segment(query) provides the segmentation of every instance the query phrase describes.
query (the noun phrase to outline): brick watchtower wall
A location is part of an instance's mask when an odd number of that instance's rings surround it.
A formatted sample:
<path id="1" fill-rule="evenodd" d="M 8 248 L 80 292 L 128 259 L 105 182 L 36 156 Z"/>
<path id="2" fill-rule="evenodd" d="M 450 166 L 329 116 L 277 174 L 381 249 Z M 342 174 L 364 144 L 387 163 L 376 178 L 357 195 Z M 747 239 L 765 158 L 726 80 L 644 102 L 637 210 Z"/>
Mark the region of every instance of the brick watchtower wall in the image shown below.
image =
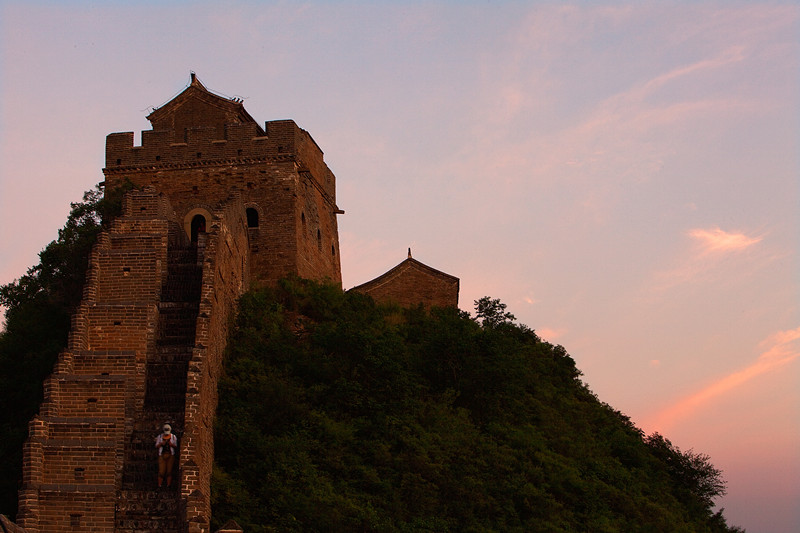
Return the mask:
<path id="1" fill-rule="evenodd" d="M 237 195 L 213 213 L 209 230 L 199 244 L 198 259 L 204 265 L 194 348 L 188 371 L 185 410 L 185 426 L 180 463 L 182 499 L 186 502 L 185 518 L 188 525 L 188 533 L 205 533 L 209 531 L 211 474 L 214 454 L 213 421 L 217 405 L 217 387 L 230 326 L 239 296 L 249 287 L 249 252 L 248 231 L 241 198 Z"/>
<path id="2" fill-rule="evenodd" d="M 114 532 L 115 500 L 122 476 L 125 438 L 131 433 L 137 414 L 141 412 L 144 399 L 147 354 L 155 344 L 159 295 L 166 273 L 171 208 L 165 198 L 152 191 L 127 195 L 124 206 L 124 215 L 99 237 L 91 255 L 83 299 L 74 316 L 67 349 L 60 354 L 53 373 L 44 383 L 44 399 L 39 414 L 30 423 L 29 438 L 24 447 L 23 484 L 20 493 L 19 523 L 29 532 L 91 531 L 96 532 Z"/>
<path id="3" fill-rule="evenodd" d="M 199 214 L 208 219 L 220 201 L 235 191 L 239 191 L 247 216 L 253 279 L 271 284 L 290 273 L 313 279 L 327 279 L 341 284 L 337 215 L 343 212 L 336 206 L 335 177 L 325 163 L 323 153 L 310 135 L 291 120 L 269 121 L 263 128 L 252 119 L 239 101 L 221 97 L 209 92 L 194 76 L 188 88 L 149 116 L 154 129 L 142 132 L 141 146 L 134 146 L 134 133 L 113 133 L 107 137 L 105 178 L 108 191 L 129 181 L 141 187 L 151 186 L 167 195 L 188 236 L 193 217 Z"/>

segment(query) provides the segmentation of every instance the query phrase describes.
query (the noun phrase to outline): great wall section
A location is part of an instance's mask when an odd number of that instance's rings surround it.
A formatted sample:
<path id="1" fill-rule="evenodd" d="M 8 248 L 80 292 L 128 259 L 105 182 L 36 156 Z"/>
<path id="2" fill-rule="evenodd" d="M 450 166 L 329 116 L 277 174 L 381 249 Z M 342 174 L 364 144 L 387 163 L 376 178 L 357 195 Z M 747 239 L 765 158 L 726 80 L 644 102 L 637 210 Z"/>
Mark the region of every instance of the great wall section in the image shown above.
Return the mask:
<path id="1" fill-rule="evenodd" d="M 114 133 L 106 139 L 105 190 L 132 184 L 135 188 L 124 196 L 123 212 L 99 238 L 91 254 L 82 302 L 74 314 L 68 344 L 44 385 L 44 399 L 38 415 L 29 423 L 29 437 L 24 446 L 23 475 L 16 526 L 0 515 L 0 531 L 54 533 L 68 531 L 115 532 L 210 533 L 210 488 L 214 449 L 212 426 L 217 403 L 217 382 L 238 297 L 252 285 L 271 284 L 289 274 L 341 284 L 337 215 L 335 180 L 313 138 L 291 120 L 271 121 L 260 127 L 237 101 L 212 94 L 192 75 L 191 83 L 184 91 L 148 116 L 154 129 L 142 132 L 142 146 L 133 146 L 133 133 Z M 409 305 L 457 305 L 459 279 L 408 259 L 378 278 L 355 288 L 378 299 Z M 164 422 L 171 424 L 179 442 L 173 488 L 157 490 L 155 438 Z"/>
<path id="2" fill-rule="evenodd" d="M 45 384 L 45 399 L 38 417 L 31 422 L 29 439 L 24 450 L 25 467 L 18 522 L 28 532 L 69 531 L 73 530 L 132 532 L 136 531 L 193 532 L 208 531 L 210 472 L 213 455 L 211 426 L 216 400 L 216 379 L 220 371 L 229 318 L 238 295 L 247 288 L 247 231 L 240 199 L 234 198 L 214 213 L 207 233 L 191 244 L 175 222 L 168 199 L 151 189 L 127 194 L 123 214 L 100 239 L 92 254 L 83 302 L 74 317 L 68 349 L 60 355 L 55 370 Z M 176 490 L 156 491 L 154 436 L 166 420 L 175 427 L 180 441 Z"/>

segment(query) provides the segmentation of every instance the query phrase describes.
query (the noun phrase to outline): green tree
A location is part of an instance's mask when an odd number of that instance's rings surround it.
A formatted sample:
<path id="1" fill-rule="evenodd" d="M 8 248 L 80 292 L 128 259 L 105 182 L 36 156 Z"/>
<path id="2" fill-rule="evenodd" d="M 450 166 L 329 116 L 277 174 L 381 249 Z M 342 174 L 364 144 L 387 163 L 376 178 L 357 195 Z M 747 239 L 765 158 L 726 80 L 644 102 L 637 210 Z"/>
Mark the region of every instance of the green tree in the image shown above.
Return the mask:
<path id="1" fill-rule="evenodd" d="M 495 327 L 501 324 L 508 324 L 516 320 L 515 316 L 509 312 L 504 311 L 508 307 L 498 299 L 493 299 L 487 296 L 485 296 L 474 302 L 476 313 L 476 319 L 481 319 L 481 324 L 485 327 Z"/>
<path id="2" fill-rule="evenodd" d="M 691 450 L 683 452 L 660 434 L 656 433 L 645 438 L 645 442 L 655 456 L 660 459 L 673 483 L 675 497 L 689 505 L 696 512 L 704 516 L 711 515 L 714 499 L 726 494 L 726 483 L 722 476 L 722 472 L 713 466 L 708 455 L 695 452 Z"/>
<path id="3" fill-rule="evenodd" d="M 213 527 L 233 517 L 248 531 L 485 531 L 702 532 L 735 531 L 710 506 L 722 478 L 705 456 L 649 444 L 627 417 L 603 403 L 580 381 L 580 373 L 564 348 L 541 341 L 528 327 L 516 325 L 502 302 L 487 297 L 476 302 L 477 319 L 455 309 L 407 309 L 378 305 L 366 296 L 304 280 L 292 279 L 242 296 L 221 379 L 215 434 L 215 469 L 212 484 Z"/>

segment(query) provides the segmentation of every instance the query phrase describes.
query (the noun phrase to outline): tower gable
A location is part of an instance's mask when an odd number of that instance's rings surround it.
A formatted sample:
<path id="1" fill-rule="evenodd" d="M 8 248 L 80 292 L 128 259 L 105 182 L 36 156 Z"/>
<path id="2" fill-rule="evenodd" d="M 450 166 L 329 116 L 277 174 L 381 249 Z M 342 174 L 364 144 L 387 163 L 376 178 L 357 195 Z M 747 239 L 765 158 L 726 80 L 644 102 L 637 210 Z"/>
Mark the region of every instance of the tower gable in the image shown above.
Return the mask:
<path id="1" fill-rule="evenodd" d="M 407 259 L 385 273 L 370 281 L 355 287 L 349 290 L 370 295 L 373 299 L 381 303 L 395 303 L 405 307 L 411 307 L 421 304 L 427 307 L 435 306 L 440 307 L 457 307 L 458 303 L 459 283 L 459 278 L 435 269 L 412 258 L 410 250 Z"/>
<path id="2" fill-rule="evenodd" d="M 176 137 L 183 135 L 185 140 L 187 130 L 198 128 L 212 128 L 216 131 L 210 137 L 214 139 L 226 139 L 225 126 L 229 124 L 255 124 L 259 135 L 264 135 L 263 131 L 245 109 L 240 100 L 226 98 L 212 93 L 192 73 L 190 85 L 174 98 L 159 108 L 155 109 L 147 118 L 151 123 L 154 131 L 173 131 Z M 174 139 L 173 142 L 180 142 L 182 139 Z"/>

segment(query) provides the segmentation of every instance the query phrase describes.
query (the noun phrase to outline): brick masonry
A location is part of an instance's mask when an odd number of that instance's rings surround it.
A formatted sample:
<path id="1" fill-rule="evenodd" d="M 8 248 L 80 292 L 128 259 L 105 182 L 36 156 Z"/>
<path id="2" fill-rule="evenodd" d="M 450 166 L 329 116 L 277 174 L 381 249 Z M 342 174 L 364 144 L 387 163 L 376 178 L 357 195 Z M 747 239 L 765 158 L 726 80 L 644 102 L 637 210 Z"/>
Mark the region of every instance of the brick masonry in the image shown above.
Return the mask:
<path id="1" fill-rule="evenodd" d="M 168 201 L 153 190 L 128 194 L 125 200 L 124 213 L 98 241 L 92 252 L 82 302 L 74 316 L 67 349 L 59 355 L 54 371 L 44 384 L 44 400 L 39 413 L 30 423 L 28 440 L 23 449 L 24 463 L 18 523 L 29 532 L 93 531 L 114 531 L 115 505 L 123 468 L 125 439 L 130 434 L 143 406 L 147 355 L 154 347 L 159 317 L 158 298 L 164 280 L 170 227 L 166 214 L 171 212 Z"/>
<path id="2" fill-rule="evenodd" d="M 355 287 L 349 290 L 370 295 L 376 301 L 386 303 L 393 303 L 408 307 L 412 307 L 420 304 L 426 307 L 436 306 L 441 307 L 457 307 L 460 282 L 458 278 L 435 269 L 412 258 L 409 249 L 408 258 L 384 274 L 370 281 Z"/>
<path id="3" fill-rule="evenodd" d="M 212 427 L 217 403 L 217 384 L 237 298 L 253 284 L 271 284 L 289 274 L 341 284 L 337 215 L 344 213 L 336 206 L 335 179 L 313 138 L 289 119 L 257 124 L 239 102 L 212 94 L 192 75 L 190 87 L 148 116 L 154 129 L 142 132 L 142 146 L 134 146 L 132 132 L 109 134 L 106 147 L 106 191 L 130 182 L 138 187 L 125 195 L 122 215 L 100 236 L 91 254 L 82 302 L 74 314 L 68 344 L 44 385 L 44 400 L 38 415 L 29 423 L 29 437 L 24 446 L 23 476 L 17 526 L 0 515 L 0 526 L 13 533 L 118 532 L 207 533 L 210 527 L 210 482 L 214 451 Z M 458 279 L 413 260 L 409 259 L 375 280 L 353 289 L 405 305 L 458 305 Z M 156 493 L 154 439 L 161 424 L 168 419 L 180 440 L 175 490 Z"/>
<path id="4" fill-rule="evenodd" d="M 213 95 L 194 77 L 189 87 L 171 101 L 149 115 L 154 130 L 142 131 L 142 146 L 134 146 L 134 132 L 113 133 L 107 137 L 105 178 L 107 190 L 118 187 L 128 180 L 139 186 L 151 186 L 168 196 L 180 222 L 189 235 L 192 217 L 199 214 L 207 218 L 219 202 L 238 189 L 245 207 L 251 213 L 249 231 L 251 269 L 254 281 L 272 283 L 291 273 L 314 279 L 326 279 L 341 284 L 337 215 L 343 213 L 336 205 L 335 177 L 325 163 L 322 152 L 310 135 L 291 120 L 270 121 L 262 128 L 247 114 L 241 103 Z"/>

